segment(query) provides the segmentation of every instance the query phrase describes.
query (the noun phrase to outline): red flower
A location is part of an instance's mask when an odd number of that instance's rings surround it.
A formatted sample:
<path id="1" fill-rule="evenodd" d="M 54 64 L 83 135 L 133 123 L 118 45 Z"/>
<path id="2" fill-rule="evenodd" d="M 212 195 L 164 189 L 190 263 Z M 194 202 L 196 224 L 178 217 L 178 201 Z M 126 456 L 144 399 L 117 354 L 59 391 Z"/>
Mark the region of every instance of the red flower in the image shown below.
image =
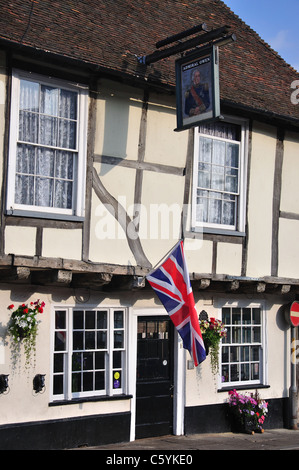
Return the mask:
<path id="1" fill-rule="evenodd" d="M 14 307 L 14 305 L 12 304 L 8 306 L 8 309 L 13 309 Z"/>
<path id="2" fill-rule="evenodd" d="M 43 308 L 41 307 L 39 307 L 38 310 L 39 313 L 43 313 Z"/>
<path id="3" fill-rule="evenodd" d="M 24 308 L 23 312 L 26 313 L 28 313 L 28 308 Z"/>

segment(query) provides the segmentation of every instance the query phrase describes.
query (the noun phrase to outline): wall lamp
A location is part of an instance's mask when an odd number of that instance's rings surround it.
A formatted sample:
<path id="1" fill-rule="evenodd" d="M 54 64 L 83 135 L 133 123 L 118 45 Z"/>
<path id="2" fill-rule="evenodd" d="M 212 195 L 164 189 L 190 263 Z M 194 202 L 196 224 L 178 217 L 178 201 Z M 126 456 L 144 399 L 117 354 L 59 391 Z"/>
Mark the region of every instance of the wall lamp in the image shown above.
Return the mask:
<path id="1" fill-rule="evenodd" d="M 36 393 L 41 393 L 43 390 L 45 386 L 45 374 L 36 374 L 33 380 L 33 389 L 35 392 Z"/>
<path id="2" fill-rule="evenodd" d="M 4 374 L 0 374 L 0 394 L 2 394 L 6 392 L 7 390 L 8 388 L 9 390 L 8 379 L 9 375 Z M 10 391 L 8 390 L 7 394 Z"/>

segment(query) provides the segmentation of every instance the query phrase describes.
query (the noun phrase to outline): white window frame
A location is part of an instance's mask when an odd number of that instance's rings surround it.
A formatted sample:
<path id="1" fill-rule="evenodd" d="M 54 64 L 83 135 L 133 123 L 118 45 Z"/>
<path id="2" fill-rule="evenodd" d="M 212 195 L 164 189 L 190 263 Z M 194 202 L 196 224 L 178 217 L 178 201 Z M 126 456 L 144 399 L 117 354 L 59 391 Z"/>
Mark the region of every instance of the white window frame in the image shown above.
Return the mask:
<path id="1" fill-rule="evenodd" d="M 70 401 L 76 399 L 81 399 L 95 397 L 117 396 L 126 394 L 128 385 L 127 380 L 127 371 L 128 341 L 127 336 L 128 309 L 125 307 L 115 307 L 93 306 L 82 305 L 82 307 L 67 306 L 57 306 L 53 307 L 52 317 L 51 340 L 51 377 L 50 384 L 51 388 L 50 397 L 50 402 L 63 401 Z M 102 352 L 106 352 L 105 371 L 105 380 L 106 386 L 104 390 L 95 390 L 76 392 L 72 392 L 72 353 L 77 351 L 73 349 L 73 311 L 107 311 L 107 348 L 98 350 Z M 54 394 L 54 376 L 55 332 L 60 331 L 66 334 L 66 350 L 60 353 L 64 355 L 64 382 L 63 393 L 59 394 Z M 118 330 L 114 325 L 114 311 L 123 311 L 124 317 L 123 327 L 124 335 L 124 343 L 123 348 L 114 348 L 114 331 Z M 121 387 L 117 388 L 113 388 L 113 351 L 122 351 L 123 355 L 121 381 Z M 55 311 L 66 311 L 66 326 L 65 331 L 60 329 L 55 329 Z M 86 352 L 93 352 L 94 350 L 85 349 Z M 61 376 L 61 373 L 56 374 Z"/>
<path id="2" fill-rule="evenodd" d="M 230 116 L 224 116 L 223 122 L 234 124 L 241 126 L 241 139 L 237 142 L 240 144 L 239 165 L 239 176 L 236 215 L 235 226 L 231 226 L 213 223 L 198 222 L 196 219 L 197 193 L 198 170 L 199 152 L 200 147 L 199 140 L 201 136 L 208 137 L 212 139 L 221 140 L 228 142 L 235 142 L 235 141 L 212 136 L 205 134 L 200 134 L 200 127 L 195 128 L 194 139 L 194 156 L 193 173 L 192 196 L 192 202 L 191 221 L 192 231 L 197 232 L 201 232 L 203 231 L 213 233 L 245 235 L 246 209 L 247 170 L 248 150 L 248 143 L 249 125 L 247 120 Z"/>
<path id="3" fill-rule="evenodd" d="M 227 301 L 222 301 L 219 299 L 217 306 L 219 310 L 219 317 L 222 321 L 222 308 L 249 308 L 251 309 L 255 308 L 260 309 L 261 315 L 261 333 L 260 356 L 259 365 L 260 363 L 259 380 L 254 380 L 222 382 L 222 348 L 229 345 L 240 346 L 249 344 L 244 342 L 238 343 L 226 343 L 222 340 L 220 345 L 219 358 L 219 379 L 218 383 L 219 389 L 236 388 L 250 388 L 256 386 L 266 386 L 268 382 L 267 359 L 267 323 L 266 308 L 263 302 L 257 302 L 235 301 L 231 302 Z M 243 362 L 239 358 L 238 364 Z M 254 345 L 256 343 L 252 342 L 250 344 Z"/>
<path id="4" fill-rule="evenodd" d="M 6 208 L 7 214 L 14 215 L 30 216 L 73 219 L 84 218 L 85 208 L 84 209 L 85 199 L 86 151 L 87 131 L 88 87 L 85 85 L 70 82 L 52 77 L 48 77 L 20 70 L 13 70 L 12 77 L 11 107 L 10 124 L 9 151 Z M 76 149 L 73 150 L 77 155 L 77 164 L 75 168 L 72 209 L 65 209 L 48 207 L 33 205 L 15 204 L 16 155 L 18 139 L 19 117 L 20 82 L 22 79 L 46 85 L 62 88 L 68 90 L 78 92 L 77 109 L 77 124 Z M 43 149 L 48 146 L 42 145 Z"/>

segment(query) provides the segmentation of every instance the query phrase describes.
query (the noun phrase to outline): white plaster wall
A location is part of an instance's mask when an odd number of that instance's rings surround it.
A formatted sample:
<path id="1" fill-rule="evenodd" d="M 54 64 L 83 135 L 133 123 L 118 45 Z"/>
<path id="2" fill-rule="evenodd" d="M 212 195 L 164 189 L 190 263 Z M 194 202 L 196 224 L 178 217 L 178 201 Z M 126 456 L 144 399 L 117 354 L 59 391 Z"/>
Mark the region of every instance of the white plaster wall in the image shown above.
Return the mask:
<path id="1" fill-rule="evenodd" d="M 139 131 L 142 108 L 142 91 L 138 89 L 125 86 L 106 80 L 100 80 L 98 84 L 97 103 L 97 112 L 96 117 L 97 121 L 96 130 L 95 153 L 101 155 L 112 156 L 137 160 L 138 154 Z"/>
<path id="2" fill-rule="evenodd" d="M 140 238 L 146 254 L 152 265 L 156 265 L 175 244 L 181 238 L 181 216 L 184 187 L 184 177 L 148 171 L 143 172 L 142 197 L 141 196 L 142 208 L 140 226 Z"/>
<path id="3" fill-rule="evenodd" d="M 34 256 L 36 248 L 35 249 L 36 239 L 36 227 L 27 227 L 9 226 L 5 226 L 5 254 L 16 254 L 24 256 Z"/>
<path id="4" fill-rule="evenodd" d="M 216 270 L 217 274 L 225 274 L 235 276 L 241 276 L 242 256 L 242 244 L 224 243 L 217 243 L 217 265 Z"/>
<path id="5" fill-rule="evenodd" d="M 279 237 L 278 276 L 289 278 L 299 278 L 299 245 L 298 241 L 299 237 L 299 220 L 283 219 L 282 217 L 279 222 Z"/>
<path id="6" fill-rule="evenodd" d="M 81 260 L 82 242 L 82 229 L 65 229 L 47 228 L 43 228 L 42 252 L 42 256 L 47 257 Z"/>
<path id="7" fill-rule="evenodd" d="M 148 107 L 147 122 L 146 147 L 145 152 L 145 161 L 184 168 L 186 163 L 186 159 L 188 132 L 174 132 L 176 125 L 176 111 L 175 104 L 171 101 L 165 98 L 161 105 L 161 97 L 159 96 L 156 103 L 150 98 L 150 102 Z"/>
<path id="8" fill-rule="evenodd" d="M 297 214 L 299 214 L 299 193 L 298 189 L 299 161 L 299 139 L 298 134 L 292 133 L 286 133 L 284 144 L 284 151 L 282 172 L 281 201 L 280 210 Z"/>
<path id="9" fill-rule="evenodd" d="M 254 123 L 252 131 L 252 147 L 249 189 L 248 212 L 248 225 L 249 231 L 248 246 L 247 277 L 257 277 L 271 274 L 272 210 L 273 188 L 273 183 L 275 163 L 276 143 L 276 132 L 275 128 L 264 124 Z"/>

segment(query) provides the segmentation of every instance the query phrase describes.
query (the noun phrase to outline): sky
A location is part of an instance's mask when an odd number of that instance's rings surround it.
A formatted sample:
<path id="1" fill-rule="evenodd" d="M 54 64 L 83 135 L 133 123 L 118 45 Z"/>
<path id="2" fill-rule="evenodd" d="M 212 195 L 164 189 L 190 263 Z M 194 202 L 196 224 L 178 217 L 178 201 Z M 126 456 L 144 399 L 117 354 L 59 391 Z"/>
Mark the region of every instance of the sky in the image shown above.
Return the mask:
<path id="1" fill-rule="evenodd" d="M 247 24 L 258 33 L 260 37 L 272 47 L 286 62 L 299 71 L 299 46 L 298 42 L 299 34 L 299 28 L 298 24 L 299 18 L 299 0 L 224 0 L 224 3 Z"/>

